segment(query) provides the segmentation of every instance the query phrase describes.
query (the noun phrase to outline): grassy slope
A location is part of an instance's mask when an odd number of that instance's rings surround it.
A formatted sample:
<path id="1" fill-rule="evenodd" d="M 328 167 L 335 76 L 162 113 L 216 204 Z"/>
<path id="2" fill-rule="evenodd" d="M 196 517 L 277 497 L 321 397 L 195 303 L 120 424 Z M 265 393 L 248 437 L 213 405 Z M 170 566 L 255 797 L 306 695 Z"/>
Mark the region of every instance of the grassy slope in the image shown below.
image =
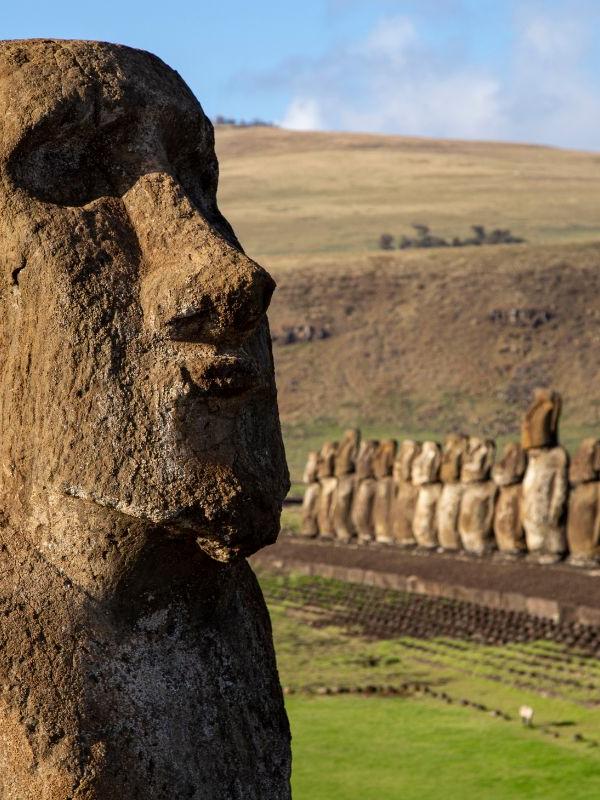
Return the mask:
<path id="1" fill-rule="evenodd" d="M 442 435 L 452 428 L 506 437 L 518 429 L 518 419 L 534 385 L 550 383 L 565 393 L 563 436 L 569 445 L 600 428 L 600 245 L 591 243 L 600 237 L 600 155 L 510 144 L 456 142 L 347 134 L 295 133 L 279 129 L 217 129 L 217 145 L 221 163 L 220 203 L 248 251 L 270 268 L 280 284 L 269 311 L 273 330 L 305 323 L 326 326 L 333 334 L 325 341 L 274 347 L 282 421 L 294 480 L 298 480 L 307 449 L 352 424 L 378 435 Z M 412 221 L 427 222 L 443 235 L 466 234 L 471 223 L 508 227 L 528 238 L 526 246 L 447 249 L 383 254 L 377 250 L 377 237 L 383 229 L 400 235 Z M 491 311 L 532 308 L 551 311 L 551 322 L 537 327 L 492 321 Z"/>

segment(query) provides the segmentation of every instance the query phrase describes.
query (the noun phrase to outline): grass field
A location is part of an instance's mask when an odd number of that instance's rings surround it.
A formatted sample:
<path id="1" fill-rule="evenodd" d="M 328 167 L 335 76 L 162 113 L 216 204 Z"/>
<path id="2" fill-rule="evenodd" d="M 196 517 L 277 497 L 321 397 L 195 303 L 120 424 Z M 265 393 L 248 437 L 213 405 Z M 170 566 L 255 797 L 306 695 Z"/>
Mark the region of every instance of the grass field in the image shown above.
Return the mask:
<path id="1" fill-rule="evenodd" d="M 282 577 L 263 572 L 258 575 L 272 616 L 278 662 L 293 733 L 295 800 L 367 800 L 406 799 L 433 800 L 444 794 L 451 800 L 533 798 L 597 798 L 600 788 L 600 661 L 552 642 L 540 640 L 496 646 L 439 636 L 430 638 L 375 638 L 327 623 L 331 612 L 357 594 L 350 585 L 318 578 Z M 533 728 L 522 728 L 517 712 L 521 704 L 531 705 L 535 712 Z M 379 617 L 387 612 L 380 606 L 372 612 Z"/>

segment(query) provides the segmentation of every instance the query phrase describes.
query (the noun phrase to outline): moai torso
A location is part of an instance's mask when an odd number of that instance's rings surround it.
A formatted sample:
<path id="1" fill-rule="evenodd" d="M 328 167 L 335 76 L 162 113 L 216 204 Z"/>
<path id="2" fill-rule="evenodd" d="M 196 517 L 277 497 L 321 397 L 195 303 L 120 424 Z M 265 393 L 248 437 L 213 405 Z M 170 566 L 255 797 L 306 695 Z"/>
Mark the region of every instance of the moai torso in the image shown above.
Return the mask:
<path id="1" fill-rule="evenodd" d="M 464 487 L 459 514 L 459 532 L 463 548 L 472 555 L 481 555 L 492 550 L 494 545 L 493 530 L 493 521 L 496 492 L 496 485 L 489 478 L 495 455 L 495 443 L 491 440 L 486 440 L 471 436 L 466 453 L 464 453 L 461 472 L 461 481 Z"/>
<path id="2" fill-rule="evenodd" d="M 213 127 L 179 75 L 150 53 L 105 43 L 40 39 L 0 42 L 0 254 L 0 307 L 0 451 L 0 595 L 2 602 L 0 665 L 0 797 L 5 800 L 155 800 L 190 797 L 209 800 L 283 800 L 290 797 L 290 737 L 276 668 L 267 608 L 246 557 L 277 538 L 282 501 L 290 489 L 280 432 L 266 311 L 274 286 L 271 277 L 245 254 L 216 204 L 217 174 Z"/>
<path id="3" fill-rule="evenodd" d="M 443 486 L 437 509 L 438 542 L 441 548 L 452 551 L 462 548 L 458 527 L 458 521 L 463 490 L 463 485 L 460 480 L 463 458 L 468 445 L 468 437 L 460 434 L 452 434 L 446 438 L 443 448 L 440 475 Z"/>
<path id="4" fill-rule="evenodd" d="M 413 461 L 412 478 L 414 485 L 418 487 L 418 492 L 413 521 L 413 535 L 418 546 L 427 549 L 434 549 L 438 545 L 437 530 L 437 505 L 439 501 L 443 485 L 439 481 L 439 471 L 441 463 L 441 447 L 435 442 L 427 441 L 423 444 L 420 452 Z"/>
<path id="5" fill-rule="evenodd" d="M 337 486 L 337 479 L 335 475 L 335 466 L 338 442 L 326 442 L 320 451 L 319 462 L 317 471 L 320 487 L 318 510 L 318 525 L 320 538 L 331 539 L 335 538 L 335 528 L 333 516 L 335 491 Z"/>
<path id="6" fill-rule="evenodd" d="M 501 553 L 507 556 L 516 556 L 526 550 L 525 535 L 522 523 L 522 482 L 527 462 L 527 455 L 519 443 L 513 442 L 506 445 L 503 451 L 501 459 L 493 466 L 492 475 L 493 479 L 498 489 L 498 493 L 494 515 L 494 533 L 497 547 Z"/>
<path id="7" fill-rule="evenodd" d="M 301 535 L 307 538 L 315 538 L 319 534 L 318 523 L 318 514 L 321 486 L 318 480 L 319 451 L 311 451 L 308 456 L 307 463 L 303 475 L 303 481 L 306 486 L 303 497 L 302 510 Z"/>
<path id="8" fill-rule="evenodd" d="M 577 565 L 595 564 L 600 558 L 600 441 L 593 438 L 584 440 L 572 459 L 569 469 L 570 494 L 567 527 L 567 539 L 571 562 Z"/>
<path id="9" fill-rule="evenodd" d="M 356 537 L 356 531 L 352 522 L 352 508 L 356 485 L 356 461 L 360 440 L 360 431 L 352 429 L 345 432 L 339 445 L 335 469 L 337 481 L 333 504 L 333 511 L 334 525 L 336 538 L 340 541 L 347 543 Z"/>
<path id="10" fill-rule="evenodd" d="M 375 539 L 373 515 L 373 509 L 376 491 L 376 481 L 374 475 L 374 461 L 379 445 L 378 440 L 363 440 L 360 445 L 357 460 L 357 484 L 352 509 L 352 522 L 356 531 L 359 543 L 367 544 Z"/>
<path id="11" fill-rule="evenodd" d="M 402 547 L 410 547 L 416 544 L 413 533 L 413 520 L 419 488 L 412 483 L 412 472 L 413 462 L 420 452 L 421 443 L 411 440 L 403 440 L 399 447 L 393 470 L 394 487 L 394 498 L 392 506 L 392 534 L 394 543 Z"/>
<path id="12" fill-rule="evenodd" d="M 373 520 L 376 541 L 383 544 L 391 544 L 393 539 L 392 528 L 392 505 L 394 497 L 394 481 L 392 475 L 397 449 L 397 440 L 385 440 L 380 444 L 374 460 L 374 472 L 377 483 L 373 509 Z"/>

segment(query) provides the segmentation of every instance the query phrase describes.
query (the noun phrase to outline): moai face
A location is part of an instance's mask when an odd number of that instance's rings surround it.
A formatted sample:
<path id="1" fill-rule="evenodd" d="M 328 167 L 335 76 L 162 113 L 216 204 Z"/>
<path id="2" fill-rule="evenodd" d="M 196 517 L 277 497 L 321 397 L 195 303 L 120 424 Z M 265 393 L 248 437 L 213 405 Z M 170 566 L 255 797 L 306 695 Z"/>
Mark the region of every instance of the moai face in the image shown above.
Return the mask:
<path id="1" fill-rule="evenodd" d="M 524 475 L 527 463 L 527 456 L 519 442 L 511 442 L 504 447 L 501 458 L 494 466 L 492 472 L 492 477 L 497 486 L 507 486 L 521 482 Z"/>
<path id="2" fill-rule="evenodd" d="M 440 471 L 440 478 L 443 483 L 452 483 L 460 480 L 462 459 L 468 445 L 468 437 L 461 434 L 450 434 L 444 441 L 442 453 L 442 461 Z"/>
<path id="3" fill-rule="evenodd" d="M 374 476 L 373 467 L 374 459 L 380 443 L 376 440 L 370 439 L 368 440 L 363 440 L 360 445 L 357 457 L 356 467 L 357 477 L 360 480 L 371 478 Z"/>
<path id="4" fill-rule="evenodd" d="M 356 461 L 360 440 L 360 431 L 357 429 L 347 429 L 344 433 L 338 448 L 336 459 L 335 470 L 336 476 L 341 477 L 353 473 L 356 467 Z"/>
<path id="5" fill-rule="evenodd" d="M 492 466 L 494 462 L 495 452 L 495 444 L 493 440 L 486 440 L 475 437 L 470 437 L 467 450 L 462 459 L 461 480 L 464 483 L 468 483 L 486 481 L 489 477 Z"/>
<path id="6" fill-rule="evenodd" d="M 403 440 L 399 446 L 393 469 L 393 476 L 396 483 L 406 483 L 411 482 L 413 462 L 420 452 L 422 443 L 411 440 Z"/>
<path id="7" fill-rule="evenodd" d="M 561 395 L 554 391 L 537 388 L 534 392 L 533 400 L 523 419 L 521 433 L 521 442 L 524 449 L 556 446 L 558 442 L 558 426 L 562 405 Z"/>
<path id="8" fill-rule="evenodd" d="M 600 440 L 593 438 L 587 438 L 582 441 L 570 464 L 569 471 L 569 480 L 572 485 L 576 485 L 597 480 L 600 474 Z"/>
<path id="9" fill-rule="evenodd" d="M 374 473 L 376 478 L 381 479 L 392 475 L 393 467 L 397 449 L 397 440 L 385 440 L 380 443 L 374 461 Z"/>
<path id="10" fill-rule="evenodd" d="M 336 458 L 338 446 L 338 442 L 326 441 L 322 447 L 319 455 L 317 473 L 319 479 L 324 479 L 334 476 Z"/>
<path id="11" fill-rule="evenodd" d="M 187 86 L 174 71 L 149 53 L 104 43 L 37 40 L 0 43 L 0 228 L 2 329 L 0 335 L 3 502 L 11 517 L 28 528 L 45 518 L 45 507 L 76 497 L 85 516 L 85 504 L 182 536 L 193 536 L 208 554 L 223 561 L 274 541 L 288 481 L 278 419 L 269 331 L 265 314 L 275 285 L 269 274 L 245 255 L 216 203 L 218 170 L 212 126 Z"/>
<path id="12" fill-rule="evenodd" d="M 431 441 L 425 441 L 422 445 L 419 455 L 414 459 L 412 473 L 412 480 L 414 485 L 421 485 L 438 481 L 441 462 L 441 449 L 438 443 Z"/>

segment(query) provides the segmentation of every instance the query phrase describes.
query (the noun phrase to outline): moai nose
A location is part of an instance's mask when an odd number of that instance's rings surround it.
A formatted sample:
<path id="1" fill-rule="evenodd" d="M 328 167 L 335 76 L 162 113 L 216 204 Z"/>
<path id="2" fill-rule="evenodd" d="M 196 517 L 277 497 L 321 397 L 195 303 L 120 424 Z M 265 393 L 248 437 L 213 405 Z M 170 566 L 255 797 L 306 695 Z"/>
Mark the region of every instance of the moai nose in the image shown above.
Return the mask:
<path id="1" fill-rule="evenodd" d="M 164 330 L 172 339 L 220 344 L 238 344 L 254 330 L 267 310 L 276 283 L 265 270 L 228 242 L 212 227 L 188 198 L 180 185 L 168 174 L 156 173 L 140 178 L 123 198 L 131 221 L 137 235 L 144 263 L 140 295 L 146 325 L 153 329 Z"/>

